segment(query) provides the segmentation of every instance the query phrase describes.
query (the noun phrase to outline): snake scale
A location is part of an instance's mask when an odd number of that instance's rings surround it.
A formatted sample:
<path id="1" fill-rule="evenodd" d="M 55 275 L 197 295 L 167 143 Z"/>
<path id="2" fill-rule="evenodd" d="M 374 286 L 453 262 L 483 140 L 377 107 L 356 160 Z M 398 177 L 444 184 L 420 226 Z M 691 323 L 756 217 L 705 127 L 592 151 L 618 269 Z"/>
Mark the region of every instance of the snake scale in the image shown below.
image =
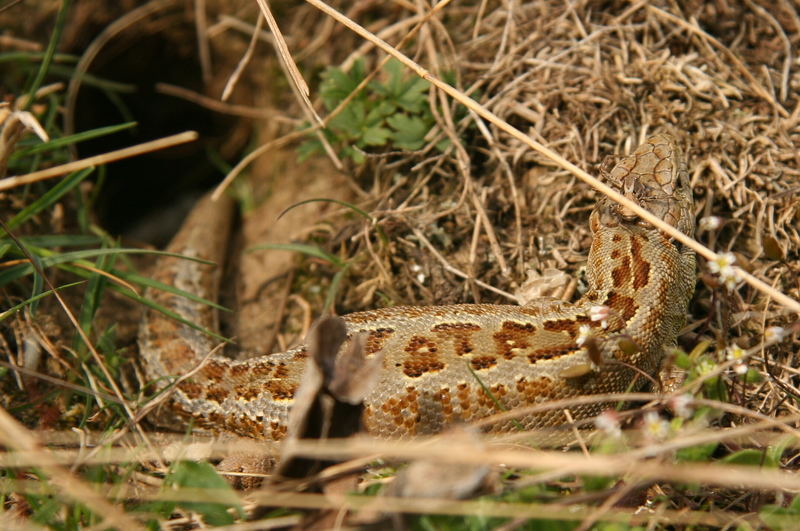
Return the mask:
<path id="1" fill-rule="evenodd" d="M 400 437 L 434 433 L 453 423 L 474 421 L 499 412 L 495 399 L 509 410 L 557 399 L 641 389 L 659 370 L 666 346 L 673 343 L 684 321 L 695 282 L 695 254 L 607 198 L 600 197 L 588 221 L 593 235 L 586 271 L 588 290 L 575 304 L 553 299 L 538 299 L 523 306 L 485 304 L 387 308 L 344 315 L 348 338 L 361 333 L 367 358 L 383 352 L 383 367 L 378 383 L 365 399 L 364 425 L 368 432 L 381 437 Z M 204 428 L 262 439 L 282 439 L 308 353 L 305 347 L 241 361 L 210 355 L 217 341 L 154 310 L 148 310 L 141 325 L 139 342 L 145 373 L 162 387 L 201 365 L 200 369 L 171 389 L 171 406 L 177 414 Z M 615 165 L 606 178 L 614 188 L 688 235 L 694 232 L 692 197 L 682 150 L 670 135 L 659 134 L 651 137 Z M 204 198 L 168 247 L 168 251 L 218 262 L 222 261 L 231 210 L 230 203 L 214 204 Z M 218 269 L 198 262 L 163 256 L 156 267 L 155 279 L 211 300 L 216 293 Z M 215 329 L 215 314 L 208 306 L 164 291 L 150 290 L 149 298 L 202 327 Z M 525 415 L 517 421 L 526 428 L 551 427 L 565 422 L 563 411 Z M 598 414 L 606 405 L 594 403 L 571 408 L 572 417 L 579 419 Z M 507 431 L 517 426 L 510 421 L 494 424 L 492 431 Z"/>

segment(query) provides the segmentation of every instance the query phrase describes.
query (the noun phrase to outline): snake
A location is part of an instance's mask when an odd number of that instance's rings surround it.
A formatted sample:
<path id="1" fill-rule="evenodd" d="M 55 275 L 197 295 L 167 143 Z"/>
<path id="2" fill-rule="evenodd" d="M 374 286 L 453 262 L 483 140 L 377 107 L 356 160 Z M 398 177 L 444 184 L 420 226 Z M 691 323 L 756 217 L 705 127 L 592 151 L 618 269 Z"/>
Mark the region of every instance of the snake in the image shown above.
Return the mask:
<path id="1" fill-rule="evenodd" d="M 512 411 L 560 399 L 641 390 L 651 385 L 685 321 L 696 280 L 695 253 L 603 195 L 596 202 L 588 220 L 592 236 L 585 272 L 587 289 L 576 302 L 541 297 L 522 305 L 476 304 L 389 307 L 343 315 L 347 335 L 341 353 L 359 336 L 365 359 L 381 356 L 379 377 L 364 399 L 362 420 L 365 431 L 377 437 L 400 438 L 437 433 L 455 424 L 472 423 L 505 410 Z M 214 299 L 219 288 L 220 268 L 208 263 L 223 263 L 233 207 L 232 200 L 213 201 L 208 197 L 200 200 L 166 250 L 200 261 L 165 255 L 158 258 L 153 279 L 196 296 L 188 298 L 172 290 L 149 288 L 146 297 L 165 311 L 146 309 L 139 331 L 139 351 L 146 376 L 169 395 L 169 409 L 175 416 L 203 429 L 275 441 L 286 438 L 288 421 L 310 352 L 305 344 L 284 352 L 236 360 L 214 353 L 219 341 L 203 330 L 217 330 L 217 313 L 201 299 Z M 683 149 L 669 133 L 651 135 L 629 155 L 621 158 L 604 177 L 612 188 L 691 237 L 695 225 L 692 194 Z M 563 410 L 536 411 L 489 425 L 488 432 L 555 427 L 566 422 Z M 602 402 L 583 402 L 568 409 L 574 420 L 591 418 L 607 408 Z"/>

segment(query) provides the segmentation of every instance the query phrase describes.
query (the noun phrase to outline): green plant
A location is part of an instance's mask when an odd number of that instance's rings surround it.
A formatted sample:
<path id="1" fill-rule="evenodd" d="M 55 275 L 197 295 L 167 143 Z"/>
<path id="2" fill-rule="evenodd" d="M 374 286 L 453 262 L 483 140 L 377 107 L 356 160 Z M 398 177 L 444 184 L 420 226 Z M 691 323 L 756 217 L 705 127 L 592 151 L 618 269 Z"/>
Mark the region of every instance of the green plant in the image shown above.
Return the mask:
<path id="1" fill-rule="evenodd" d="M 338 148 L 339 155 L 361 164 L 364 160 L 364 150 L 369 147 L 383 147 L 393 150 L 418 150 L 426 143 L 425 137 L 435 124 L 428 102 L 428 82 L 405 72 L 401 63 L 393 59 L 386 63 L 380 80 L 373 80 L 363 89 L 356 93 L 342 111 L 333 117 L 324 132 L 327 139 Z M 328 111 L 332 111 L 354 91 L 365 76 L 364 62 L 360 60 L 347 72 L 335 67 L 328 68 L 322 75 L 320 90 L 324 105 Z M 315 137 L 311 137 L 298 149 L 301 159 L 321 150 L 321 142 Z M 442 150 L 447 144 L 446 140 L 436 145 Z"/>

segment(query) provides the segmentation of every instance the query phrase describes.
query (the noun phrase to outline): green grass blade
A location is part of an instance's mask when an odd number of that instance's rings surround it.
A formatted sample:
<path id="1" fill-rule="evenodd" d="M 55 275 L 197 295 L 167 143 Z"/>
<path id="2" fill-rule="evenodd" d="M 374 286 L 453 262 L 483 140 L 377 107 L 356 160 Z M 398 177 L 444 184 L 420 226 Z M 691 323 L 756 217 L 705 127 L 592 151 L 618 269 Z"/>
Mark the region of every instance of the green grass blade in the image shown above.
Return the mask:
<path id="1" fill-rule="evenodd" d="M 70 174 L 51 188 L 39 198 L 24 208 L 6 224 L 12 230 L 33 217 L 33 216 L 49 207 L 56 202 L 81 182 L 93 172 L 95 168 L 87 168 Z M 4 231 L 0 231 L 0 234 L 6 235 Z"/>
<path id="2" fill-rule="evenodd" d="M 298 252 L 306 255 L 322 259 L 340 268 L 344 267 L 345 263 L 337 257 L 324 251 L 316 246 L 305 244 L 263 244 L 248 248 L 245 252 L 252 252 L 258 250 L 282 250 Z"/>
<path id="3" fill-rule="evenodd" d="M 49 235 L 25 236 L 18 238 L 23 244 L 35 247 L 41 247 L 45 248 L 56 247 L 79 247 L 96 246 L 101 243 L 100 238 L 94 235 L 86 234 L 53 234 Z"/>
<path id="4" fill-rule="evenodd" d="M 44 142 L 28 148 L 18 150 L 11 158 L 19 158 L 50 151 L 75 144 L 84 141 L 108 135 L 132 128 L 138 126 L 137 122 L 128 122 L 126 123 L 103 127 L 98 128 L 59 138 Z"/>
<path id="5" fill-rule="evenodd" d="M 56 253 L 48 249 L 32 247 L 33 253 L 46 256 L 41 261 L 42 266 L 46 268 L 58 265 L 62 265 L 70 262 L 95 267 L 93 263 L 81 261 L 87 259 L 112 254 L 122 253 L 127 254 L 155 254 L 175 257 L 210 265 L 215 264 L 207 260 L 164 251 L 158 251 L 143 249 L 120 248 L 108 249 L 94 249 L 63 253 Z M 0 272 L 0 287 L 10 282 L 33 272 L 32 264 L 20 264 Z"/>
<path id="6" fill-rule="evenodd" d="M 53 294 L 54 290 L 47 290 L 18 304 L 0 313 L 0 322 L 11 316 L 23 308 L 49 295 Z M 60 291 L 67 288 L 73 287 L 77 285 L 83 284 L 87 281 L 81 280 L 57 287 L 55 291 Z"/>
<path id="7" fill-rule="evenodd" d="M 29 97 L 23 110 L 28 110 L 33 103 L 36 93 L 41 86 L 50 69 L 66 20 L 69 10 L 71 2 L 68 0 L 62 0 L 50 38 L 38 71 L 30 87 L 27 91 Z"/>
<path id="8" fill-rule="evenodd" d="M 320 202 L 326 202 L 338 204 L 351 210 L 360 216 L 374 224 L 375 221 L 373 217 L 363 210 L 350 203 L 341 200 L 330 198 L 311 198 L 293 204 L 284 209 L 277 217 L 278 220 L 284 215 L 295 208 L 309 203 Z"/>

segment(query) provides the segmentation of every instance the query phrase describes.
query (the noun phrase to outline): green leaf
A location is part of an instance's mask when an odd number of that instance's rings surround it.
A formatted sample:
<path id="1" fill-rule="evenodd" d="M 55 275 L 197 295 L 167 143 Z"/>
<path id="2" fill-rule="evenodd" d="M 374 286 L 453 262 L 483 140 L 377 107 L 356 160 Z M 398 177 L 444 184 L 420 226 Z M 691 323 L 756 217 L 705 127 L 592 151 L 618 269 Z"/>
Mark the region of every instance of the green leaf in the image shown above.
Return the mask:
<path id="1" fill-rule="evenodd" d="M 327 293 L 322 311 L 327 312 L 333 309 L 336 295 L 337 294 L 342 281 L 348 270 L 347 264 L 334 275 Z"/>
<path id="2" fill-rule="evenodd" d="M 18 237 L 24 245 L 38 247 L 75 247 L 96 246 L 101 243 L 101 239 L 97 236 L 93 235 L 71 234 L 56 234 L 48 235 L 43 235 Z"/>
<path id="3" fill-rule="evenodd" d="M 754 384 L 759 383 L 763 381 L 763 377 L 759 371 L 753 368 L 748 368 L 744 378 L 746 383 L 750 384 Z"/>
<path id="4" fill-rule="evenodd" d="M 388 138 L 392 135 L 391 131 L 383 127 L 377 126 L 373 126 L 365 129 L 362 136 L 362 140 L 365 145 L 378 146 L 385 145 Z"/>
<path id="5" fill-rule="evenodd" d="M 773 530 L 780 531 L 784 530 L 795 529 L 797 525 L 797 517 L 800 516 L 800 496 L 795 496 L 791 503 L 786 507 L 775 505 L 764 505 L 759 512 L 759 516 L 763 521 L 766 526 Z"/>
<path id="6" fill-rule="evenodd" d="M 692 446 L 679 449 L 676 453 L 676 459 L 680 462 L 707 462 L 719 446 L 718 442 L 711 442 L 709 443 Z"/>
<path id="7" fill-rule="evenodd" d="M 336 116 L 331 120 L 330 124 L 331 128 L 345 134 L 347 139 L 354 140 L 360 139 L 362 130 L 367 126 L 365 118 L 366 116 L 365 103 L 361 101 L 354 101 L 349 104 Z"/>
<path id="8" fill-rule="evenodd" d="M 384 72 L 389 76 L 386 84 L 375 83 L 371 85 L 374 91 L 403 110 L 413 113 L 421 113 L 427 104 L 427 91 L 430 85 L 427 81 L 405 70 L 404 66 L 395 59 L 390 59 L 384 68 Z"/>
<path id="9" fill-rule="evenodd" d="M 51 74 L 51 68 L 61 38 L 62 32 L 66 25 L 68 13 L 71 11 L 69 2 L 62 2 L 59 7 L 54 26 L 51 32 L 49 41 L 38 70 L 27 91 L 28 99 L 23 110 L 28 110 L 35 100 L 36 93 L 39 89 L 47 76 Z"/>
<path id="10" fill-rule="evenodd" d="M 425 80 L 416 76 L 404 85 L 404 91 L 396 100 L 398 105 L 408 112 L 417 113 L 422 112 L 427 104 L 427 92 L 430 84 Z"/>
<path id="11" fill-rule="evenodd" d="M 318 138 L 314 135 L 311 135 L 297 147 L 298 161 L 303 162 L 311 156 L 315 154 L 324 152 L 322 144 Z"/>
<path id="12" fill-rule="evenodd" d="M 763 450 L 749 449 L 743 449 L 727 456 L 720 460 L 721 463 L 731 464 L 753 466 L 762 466 L 765 462 L 765 454 Z"/>
<path id="13" fill-rule="evenodd" d="M 244 518 L 244 511 L 235 492 L 210 464 L 203 462 L 181 461 L 176 463 L 171 473 L 165 480 L 166 486 L 208 490 L 217 502 L 203 501 L 192 502 L 186 501 L 181 501 L 177 504 L 186 509 L 201 514 L 206 522 L 211 525 L 231 525 L 235 519 L 228 509 L 234 509 L 240 518 Z"/>
<path id="14" fill-rule="evenodd" d="M 365 76 L 364 71 L 364 61 L 360 58 L 354 64 L 350 71 L 346 73 L 340 69 L 335 67 L 328 68 L 322 75 L 322 82 L 320 86 L 320 92 L 326 107 L 329 111 L 333 109 L 353 92 Z M 353 100 L 363 99 L 366 97 L 363 92 L 355 96 Z"/>
<path id="15" fill-rule="evenodd" d="M 398 108 L 390 101 L 380 101 L 371 106 L 366 115 L 365 121 L 369 126 L 382 124 L 384 119 L 389 116 L 393 115 L 398 112 Z"/>
<path id="16" fill-rule="evenodd" d="M 429 125 L 424 122 L 421 118 L 404 114 L 397 114 L 387 118 L 387 122 L 394 130 L 391 137 L 394 145 L 400 148 L 410 150 L 416 150 L 421 148 L 425 142 L 425 136 L 430 129 Z"/>
<path id="17" fill-rule="evenodd" d="M 791 445 L 794 440 L 794 436 L 788 435 L 779 440 L 777 444 L 771 445 L 767 448 L 767 453 L 765 462 L 765 466 L 772 468 L 778 468 L 780 465 L 782 457 L 787 448 Z M 798 497 L 798 502 L 800 505 L 800 497 Z"/>
<path id="18" fill-rule="evenodd" d="M 676 354 L 674 363 L 678 368 L 686 370 L 690 369 L 692 365 L 692 361 L 690 357 L 687 353 L 682 350 L 676 349 Z"/>

